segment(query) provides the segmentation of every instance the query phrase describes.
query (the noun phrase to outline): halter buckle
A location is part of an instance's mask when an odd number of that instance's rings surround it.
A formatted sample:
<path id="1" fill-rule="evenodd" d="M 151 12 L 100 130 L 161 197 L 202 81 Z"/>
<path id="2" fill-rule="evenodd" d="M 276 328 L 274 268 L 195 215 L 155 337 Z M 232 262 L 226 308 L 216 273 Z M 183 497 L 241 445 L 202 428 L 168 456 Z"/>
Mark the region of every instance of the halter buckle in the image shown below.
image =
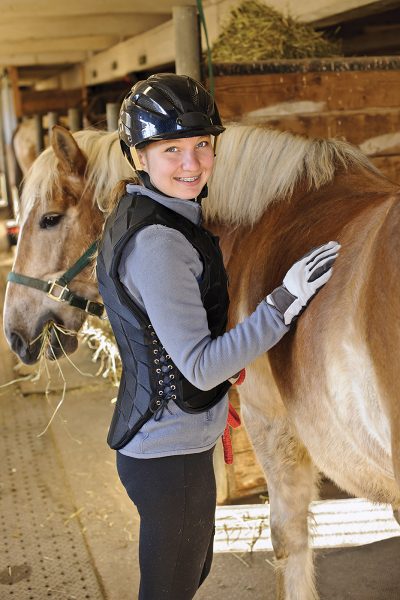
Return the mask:
<path id="1" fill-rule="evenodd" d="M 101 304 L 96 301 L 92 300 L 87 300 L 86 303 L 84 310 L 86 312 L 94 315 L 101 319 L 106 320 L 104 319 L 108 318 L 103 316 L 104 312 L 104 306 L 100 305 Z M 100 316 L 99 312 L 101 306 L 101 314 Z M 94 311 L 95 306 L 98 310 Z"/>
<path id="2" fill-rule="evenodd" d="M 69 291 L 67 285 L 63 286 L 55 281 L 48 281 L 49 285 L 50 283 L 50 288 L 47 294 L 48 297 L 58 302 L 62 302 L 65 301 L 64 293 L 68 291 Z"/>

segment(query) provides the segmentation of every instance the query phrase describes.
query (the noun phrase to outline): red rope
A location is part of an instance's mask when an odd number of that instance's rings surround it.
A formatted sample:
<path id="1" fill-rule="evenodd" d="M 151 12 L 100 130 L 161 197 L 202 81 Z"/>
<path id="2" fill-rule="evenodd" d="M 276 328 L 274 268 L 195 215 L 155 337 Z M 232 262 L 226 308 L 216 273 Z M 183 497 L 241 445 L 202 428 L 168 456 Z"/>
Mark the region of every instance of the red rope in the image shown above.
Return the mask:
<path id="1" fill-rule="evenodd" d="M 229 401 L 227 422 L 222 438 L 224 454 L 224 459 L 226 464 L 233 464 L 233 451 L 231 438 L 230 431 L 230 427 L 235 428 L 239 427 L 241 423 L 240 418 L 238 414 Z"/>
<path id="2" fill-rule="evenodd" d="M 224 453 L 224 459 L 226 464 L 233 464 L 233 453 L 232 442 L 230 432 L 230 427 L 235 429 L 241 425 L 241 421 L 238 414 L 230 402 L 229 401 L 228 409 L 228 413 L 226 426 L 224 432 L 222 436 L 222 440 Z M 242 369 L 233 385 L 240 385 L 244 382 L 246 375 L 246 370 Z"/>

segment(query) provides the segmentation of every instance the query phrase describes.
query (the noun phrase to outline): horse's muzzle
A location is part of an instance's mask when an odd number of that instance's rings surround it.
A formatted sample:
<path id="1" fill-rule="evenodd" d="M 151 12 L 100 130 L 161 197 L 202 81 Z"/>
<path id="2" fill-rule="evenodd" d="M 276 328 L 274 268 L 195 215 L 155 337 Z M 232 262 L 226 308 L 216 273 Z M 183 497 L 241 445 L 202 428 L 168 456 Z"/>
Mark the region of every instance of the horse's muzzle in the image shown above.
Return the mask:
<path id="1" fill-rule="evenodd" d="M 28 341 L 20 332 L 14 331 L 9 332 L 7 336 L 11 348 L 19 357 L 23 363 L 30 365 L 36 363 L 39 359 L 43 346 L 44 355 L 47 359 L 52 360 L 58 359 L 65 354 L 69 354 L 73 352 L 77 349 L 78 343 L 77 337 L 73 335 L 63 333 L 61 328 L 56 330 L 54 326 L 50 328 L 47 340 L 41 335 L 49 322 L 63 328 L 63 322 L 52 313 L 47 313 L 40 321 L 36 330 L 33 341 Z"/>

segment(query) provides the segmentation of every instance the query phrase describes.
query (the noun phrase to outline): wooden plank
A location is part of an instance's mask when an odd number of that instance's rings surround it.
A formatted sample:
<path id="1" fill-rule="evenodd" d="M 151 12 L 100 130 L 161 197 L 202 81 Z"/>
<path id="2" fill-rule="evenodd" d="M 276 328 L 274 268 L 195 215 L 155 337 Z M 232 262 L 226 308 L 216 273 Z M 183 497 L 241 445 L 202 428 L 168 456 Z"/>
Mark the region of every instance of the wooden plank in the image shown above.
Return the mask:
<path id="1" fill-rule="evenodd" d="M 45 114 L 50 111 L 54 111 L 62 113 L 66 113 L 68 109 L 81 106 L 82 102 L 82 91 L 78 89 L 76 90 L 66 90 L 35 91 L 27 90 L 21 92 L 21 98 L 22 114 L 25 116 L 32 116 L 35 114 Z"/>
<path id="2" fill-rule="evenodd" d="M 253 124 L 261 124 L 272 128 L 310 137 L 335 138 L 344 139 L 354 144 L 359 145 L 372 138 L 381 135 L 400 131 L 400 107 L 390 109 L 368 109 L 361 111 L 336 111 L 274 116 L 247 118 L 241 119 L 244 123 Z"/>
<path id="3" fill-rule="evenodd" d="M 366 106 L 373 107 L 398 107 L 400 94 L 400 77 L 398 71 L 390 70 L 371 71 L 287 73 L 276 73 L 265 75 L 243 75 L 219 76 L 215 78 L 216 98 L 221 115 L 223 119 L 234 119 L 255 110 L 279 104 L 283 102 L 300 101 L 323 102 L 323 110 L 328 111 L 345 109 L 350 110 L 362 109 Z"/>

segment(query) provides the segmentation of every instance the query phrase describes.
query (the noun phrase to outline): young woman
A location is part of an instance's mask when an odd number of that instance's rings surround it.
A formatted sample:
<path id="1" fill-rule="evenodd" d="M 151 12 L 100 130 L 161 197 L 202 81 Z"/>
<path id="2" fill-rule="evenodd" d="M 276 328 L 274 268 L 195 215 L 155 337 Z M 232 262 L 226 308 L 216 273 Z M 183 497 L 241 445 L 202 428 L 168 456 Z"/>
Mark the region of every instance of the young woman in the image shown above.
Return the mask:
<path id="1" fill-rule="evenodd" d="M 119 128 L 122 151 L 140 178 L 141 185 L 128 184 L 124 195 L 107 221 L 98 260 L 99 285 L 121 354 L 123 370 L 117 403 L 108 438 L 109 445 L 116 450 L 119 476 L 141 517 L 139 553 L 141 575 L 139 600 L 191 600 L 209 572 L 212 556 L 216 494 L 212 458 L 214 447 L 224 430 L 227 417 L 227 393 L 231 379 L 248 363 L 277 343 L 319 288 L 328 281 L 340 245 L 333 242 L 315 249 L 290 269 L 282 285 L 271 293 L 248 318 L 225 334 L 228 305 L 227 279 L 217 240 L 201 226 L 201 199 L 207 195 L 207 182 L 212 172 L 214 157 L 213 138 L 224 131 L 215 103 L 203 86 L 189 77 L 170 74 L 158 74 L 136 83 L 122 104 Z"/>

